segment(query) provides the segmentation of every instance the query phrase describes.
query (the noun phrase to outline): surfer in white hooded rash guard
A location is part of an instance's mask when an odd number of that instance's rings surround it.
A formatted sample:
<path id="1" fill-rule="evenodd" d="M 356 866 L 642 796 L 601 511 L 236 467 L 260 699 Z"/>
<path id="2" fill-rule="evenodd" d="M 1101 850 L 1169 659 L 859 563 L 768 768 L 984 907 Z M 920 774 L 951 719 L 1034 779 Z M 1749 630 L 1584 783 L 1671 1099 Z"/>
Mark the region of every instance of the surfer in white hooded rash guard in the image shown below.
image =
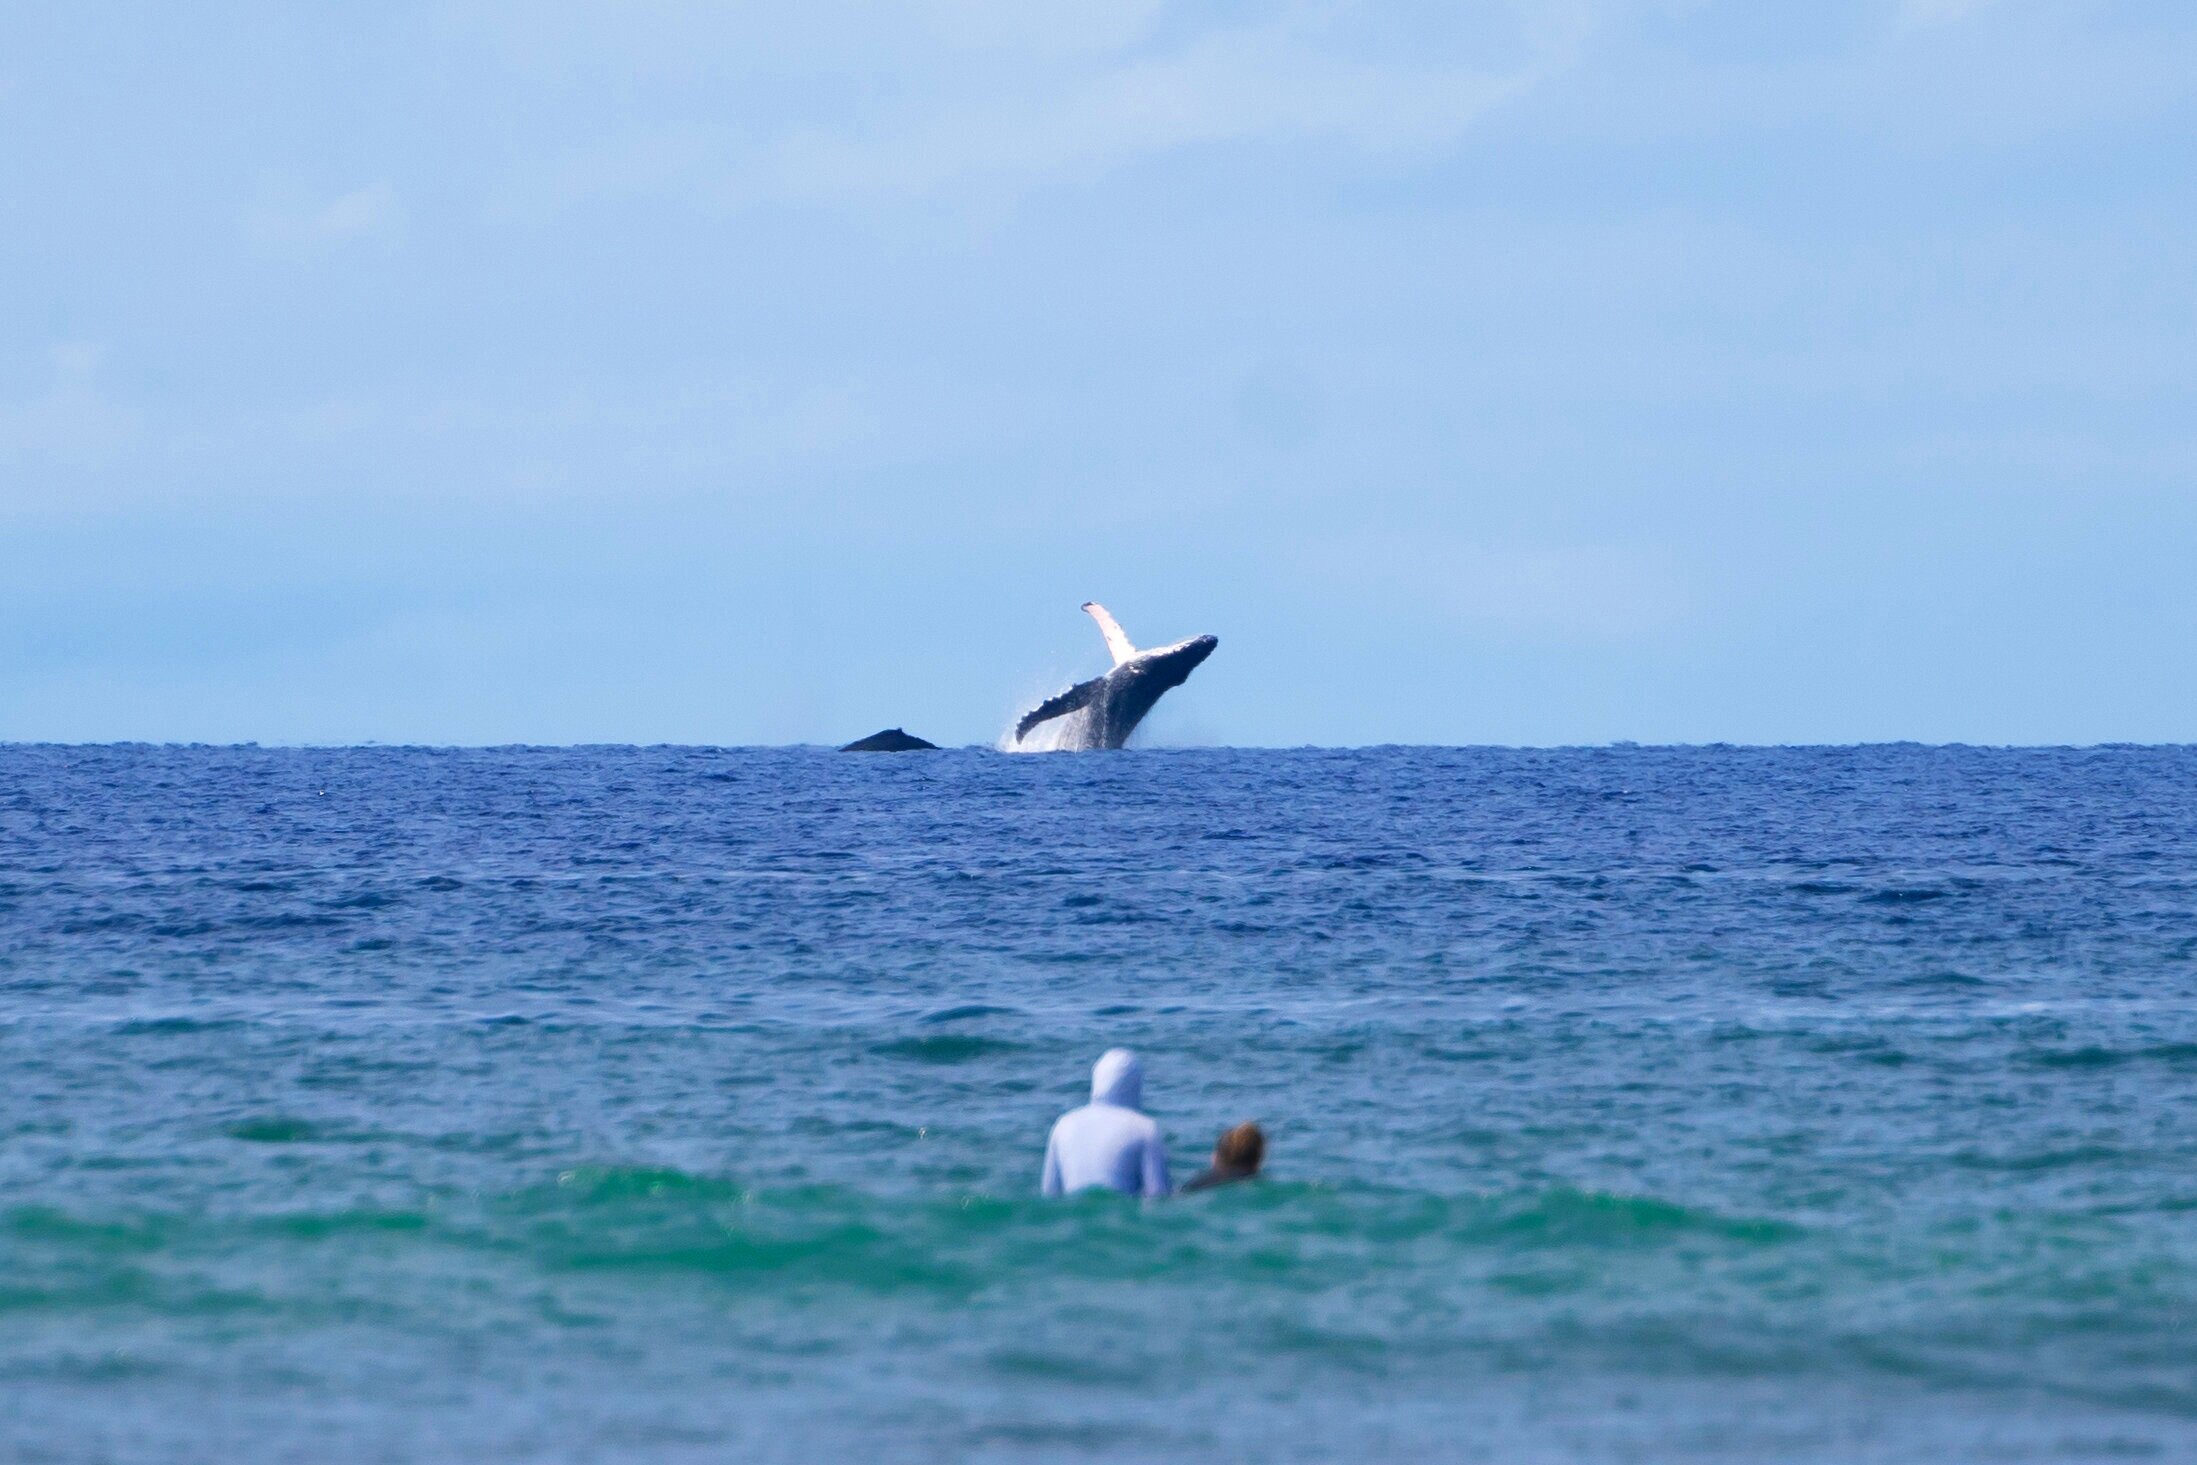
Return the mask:
<path id="1" fill-rule="evenodd" d="M 1155 1121 L 1140 1111 L 1142 1072 L 1140 1060 L 1130 1050 L 1115 1048 L 1102 1055 L 1093 1069 L 1091 1102 L 1063 1114 L 1053 1126 L 1046 1151 L 1041 1188 L 1044 1196 L 1061 1196 L 1097 1186 L 1146 1197 L 1167 1195 L 1171 1188 L 1164 1142 Z"/>

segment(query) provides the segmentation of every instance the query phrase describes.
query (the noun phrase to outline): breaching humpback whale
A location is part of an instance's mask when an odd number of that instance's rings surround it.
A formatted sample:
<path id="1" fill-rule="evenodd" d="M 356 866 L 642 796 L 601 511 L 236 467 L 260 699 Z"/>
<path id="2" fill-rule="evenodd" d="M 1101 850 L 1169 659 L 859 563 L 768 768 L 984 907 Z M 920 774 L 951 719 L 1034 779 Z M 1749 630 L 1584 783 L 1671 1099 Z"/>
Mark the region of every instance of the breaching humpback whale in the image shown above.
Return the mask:
<path id="1" fill-rule="evenodd" d="M 1097 622 L 1115 663 L 1111 672 L 1077 685 L 1037 706 L 1018 721 L 1015 734 L 1018 744 L 1042 723 L 1066 717 L 1055 746 L 1065 750 L 1118 749 L 1165 691 L 1180 685 L 1217 648 L 1217 638 L 1207 634 L 1157 649 L 1137 650 L 1107 610 L 1093 601 L 1081 606 Z"/>

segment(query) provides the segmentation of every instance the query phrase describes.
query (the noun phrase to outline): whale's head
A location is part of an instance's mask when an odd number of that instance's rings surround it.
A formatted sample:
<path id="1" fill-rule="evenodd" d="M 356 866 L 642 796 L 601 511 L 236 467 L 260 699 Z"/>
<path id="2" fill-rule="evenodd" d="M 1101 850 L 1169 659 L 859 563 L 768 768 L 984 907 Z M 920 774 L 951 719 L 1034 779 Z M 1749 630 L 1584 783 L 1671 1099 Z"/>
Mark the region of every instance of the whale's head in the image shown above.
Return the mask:
<path id="1" fill-rule="evenodd" d="M 1138 660 L 1146 661 L 1148 674 L 1155 674 L 1161 688 L 1179 686 L 1195 668 L 1211 655 L 1218 645 L 1217 636 L 1201 635 L 1179 643 L 1147 653 Z"/>

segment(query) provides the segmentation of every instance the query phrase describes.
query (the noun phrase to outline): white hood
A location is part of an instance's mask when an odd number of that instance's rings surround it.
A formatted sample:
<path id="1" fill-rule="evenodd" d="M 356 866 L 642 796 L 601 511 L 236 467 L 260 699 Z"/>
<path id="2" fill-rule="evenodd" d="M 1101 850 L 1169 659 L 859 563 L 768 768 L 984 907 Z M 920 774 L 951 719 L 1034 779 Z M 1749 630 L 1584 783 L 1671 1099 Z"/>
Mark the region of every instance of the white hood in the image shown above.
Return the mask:
<path id="1" fill-rule="evenodd" d="M 1093 1103 L 1110 1104 L 1137 1110 L 1141 1105 L 1142 1069 L 1140 1059 L 1131 1051 L 1120 1047 L 1106 1051 L 1093 1068 L 1091 1099 Z"/>

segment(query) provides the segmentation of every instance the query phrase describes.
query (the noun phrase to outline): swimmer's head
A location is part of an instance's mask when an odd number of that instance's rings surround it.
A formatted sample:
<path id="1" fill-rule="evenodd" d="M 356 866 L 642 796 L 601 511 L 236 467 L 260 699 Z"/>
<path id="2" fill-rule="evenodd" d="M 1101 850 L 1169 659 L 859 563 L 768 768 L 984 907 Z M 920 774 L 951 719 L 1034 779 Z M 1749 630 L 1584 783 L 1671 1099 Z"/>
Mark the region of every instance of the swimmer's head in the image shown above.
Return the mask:
<path id="1" fill-rule="evenodd" d="M 1140 1106 L 1143 1074 L 1140 1061 L 1131 1050 L 1116 1048 L 1107 1051 L 1094 1066 L 1092 1081 L 1092 1101 L 1134 1109 Z"/>
<path id="2" fill-rule="evenodd" d="M 1227 1130 L 1218 1138 L 1213 1155 L 1214 1169 L 1254 1175 L 1262 1165 L 1265 1142 L 1263 1133 L 1256 1123 L 1245 1122 Z"/>

